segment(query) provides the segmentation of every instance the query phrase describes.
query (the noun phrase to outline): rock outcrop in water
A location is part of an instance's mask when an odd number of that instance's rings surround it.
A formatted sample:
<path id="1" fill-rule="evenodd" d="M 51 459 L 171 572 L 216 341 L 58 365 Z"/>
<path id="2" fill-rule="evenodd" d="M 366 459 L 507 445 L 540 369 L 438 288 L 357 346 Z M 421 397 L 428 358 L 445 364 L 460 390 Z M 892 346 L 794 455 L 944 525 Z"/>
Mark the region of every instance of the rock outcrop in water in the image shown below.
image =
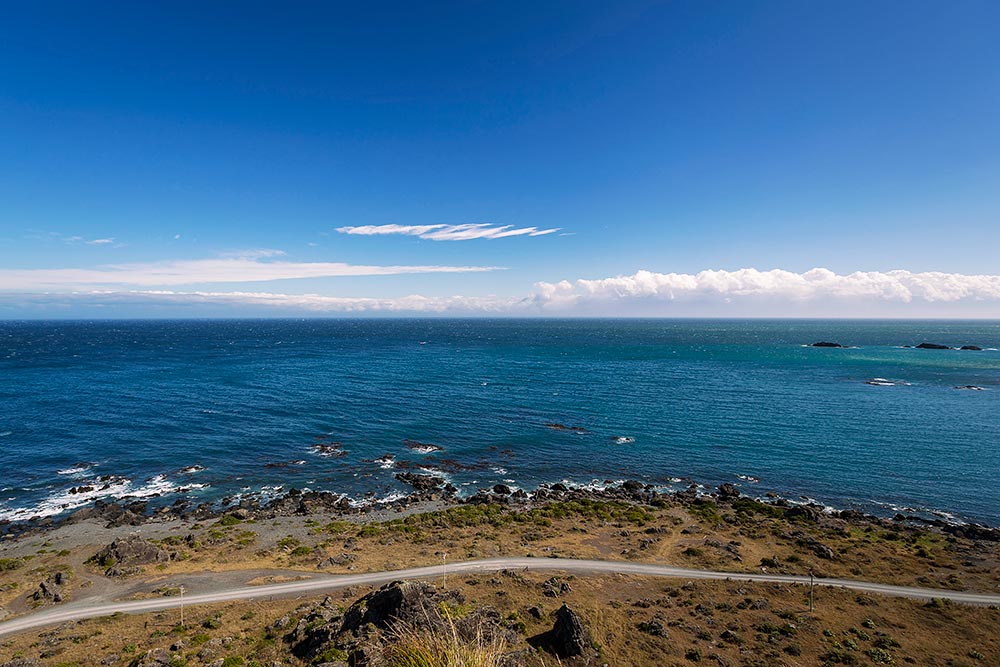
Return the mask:
<path id="1" fill-rule="evenodd" d="M 958 349 L 966 351 L 982 351 L 982 348 L 978 346 L 974 345 L 964 345 Z"/>
<path id="2" fill-rule="evenodd" d="M 950 346 L 932 343 L 924 342 L 914 346 L 918 349 L 943 350 L 948 350 L 952 349 Z"/>
<path id="3" fill-rule="evenodd" d="M 847 346 L 835 342 L 822 341 L 811 344 L 812 347 L 829 348 L 843 348 Z"/>

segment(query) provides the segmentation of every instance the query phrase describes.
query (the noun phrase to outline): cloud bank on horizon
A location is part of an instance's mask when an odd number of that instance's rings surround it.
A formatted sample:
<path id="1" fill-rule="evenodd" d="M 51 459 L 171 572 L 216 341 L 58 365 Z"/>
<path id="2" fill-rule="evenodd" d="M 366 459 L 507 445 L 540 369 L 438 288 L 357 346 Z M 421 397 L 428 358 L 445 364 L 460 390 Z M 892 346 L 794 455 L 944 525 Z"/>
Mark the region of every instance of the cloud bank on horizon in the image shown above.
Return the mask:
<path id="1" fill-rule="evenodd" d="M 693 274 L 644 271 L 608 278 L 536 283 L 530 293 L 518 297 L 462 295 L 442 296 L 409 295 L 383 298 L 259 291 L 180 291 L 168 289 L 95 289 L 40 293 L 18 289 L 17 275 L 11 280 L 10 272 L 0 272 L 0 307 L 60 307 L 73 306 L 191 306 L 195 312 L 210 306 L 216 312 L 234 308 L 249 309 L 260 314 L 301 314 L 324 315 L 373 313 L 520 316 L 618 316 L 793 317 L 798 316 L 871 317 L 1000 317 L 1000 275 L 970 275 L 953 273 L 904 271 L 836 273 L 820 267 L 804 272 L 747 268 L 733 271 L 708 270 Z M 270 262 L 244 258 L 192 262 L 200 269 L 199 280 L 257 282 L 309 275 L 384 275 L 392 273 L 482 271 L 490 267 L 357 267 L 341 264 Z M 134 285 L 143 286 L 158 280 L 179 285 L 197 282 L 176 274 L 186 265 L 177 263 L 136 275 L 136 267 L 97 270 L 105 280 L 122 272 Z M 94 282 L 92 274 L 57 274 L 58 278 L 83 278 L 85 283 Z"/>
<path id="2" fill-rule="evenodd" d="M 299 262 L 270 259 L 285 253 L 273 250 L 251 250 L 213 258 L 189 260 L 173 260 L 160 262 L 112 264 L 93 268 L 31 269 L 0 269 L 0 290 L 34 291 L 39 290 L 75 290 L 91 287 L 124 286 L 169 286 L 245 282 L 264 282 L 278 280 L 356 276 L 376 276 L 431 273 L 461 273 L 494 271 L 500 267 L 475 266 L 403 265 L 356 265 L 340 262 Z"/>
<path id="3" fill-rule="evenodd" d="M 487 223 L 468 223 L 456 225 L 439 224 L 425 225 L 401 225 L 393 224 L 338 227 L 336 231 L 344 234 L 368 236 L 400 235 L 417 237 L 421 239 L 439 241 L 458 241 L 480 239 L 495 239 L 519 236 L 535 237 L 548 235 L 560 231 L 560 228 L 540 229 L 535 226 L 516 228 L 512 225 L 498 225 Z"/>

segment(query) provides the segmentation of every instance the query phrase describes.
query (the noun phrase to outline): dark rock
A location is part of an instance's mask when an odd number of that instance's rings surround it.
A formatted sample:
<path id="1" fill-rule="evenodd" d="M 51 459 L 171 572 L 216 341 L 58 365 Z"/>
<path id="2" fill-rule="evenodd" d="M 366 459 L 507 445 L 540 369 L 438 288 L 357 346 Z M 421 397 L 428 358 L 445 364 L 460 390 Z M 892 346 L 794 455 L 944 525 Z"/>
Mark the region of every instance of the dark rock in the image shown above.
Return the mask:
<path id="1" fill-rule="evenodd" d="M 64 598 L 62 587 L 66 582 L 66 578 L 62 572 L 56 572 L 48 577 L 40 583 L 38 588 L 32 595 L 32 600 L 42 602 L 47 601 L 55 603 L 63 602 Z"/>
<path id="2" fill-rule="evenodd" d="M 583 657 L 586 664 L 594 652 L 590 634 L 580 617 L 564 604 L 555 612 L 555 622 L 552 632 L 552 647 L 559 658 Z"/>
<path id="3" fill-rule="evenodd" d="M 396 479 L 409 485 L 420 491 L 427 491 L 438 490 L 446 484 L 446 480 L 442 477 L 434 475 L 412 473 L 408 472 L 402 472 L 394 474 Z"/>
<path id="4" fill-rule="evenodd" d="M 812 551 L 820 558 L 828 560 L 835 560 L 836 555 L 832 548 L 818 541 L 812 544 L 811 547 Z"/>
<path id="5" fill-rule="evenodd" d="M 731 483 L 724 483 L 718 487 L 718 492 L 720 499 L 731 499 L 738 498 L 741 492 Z"/>
<path id="6" fill-rule="evenodd" d="M 996 542 L 1000 542 L 1000 528 L 989 528 L 991 527 L 975 524 L 964 524 L 960 525 L 948 525 L 943 528 L 944 532 L 948 533 L 957 537 L 963 537 L 969 539 Z"/>
<path id="7" fill-rule="evenodd" d="M 503 484 L 496 484 L 493 488 L 493 493 L 500 495 L 509 495 L 512 493 L 511 488 Z"/>
<path id="8" fill-rule="evenodd" d="M 974 345 L 965 345 L 961 347 L 960 346 L 960 350 L 971 351 L 982 351 L 982 348 Z"/>
<path id="9" fill-rule="evenodd" d="M 135 534 L 116 540 L 97 552 L 89 561 L 108 567 L 105 575 L 110 576 L 119 575 L 139 566 L 170 560 L 170 554 L 156 545 Z"/>
<path id="10" fill-rule="evenodd" d="M 308 662 L 320 656 L 331 644 L 336 636 L 340 632 L 342 624 L 342 615 L 340 610 L 330 597 L 326 597 L 320 604 L 314 607 L 299 621 L 294 629 L 284 637 L 285 641 L 291 645 L 291 652 L 296 656 Z M 284 627 L 288 622 L 278 626 L 276 621 L 275 628 Z"/>
<path id="11" fill-rule="evenodd" d="M 667 631 L 665 626 L 661 620 L 657 618 L 654 618 L 650 620 L 638 623 L 637 628 L 641 631 L 654 636 L 662 637 L 667 635 Z"/>
<path id="12" fill-rule="evenodd" d="M 645 490 L 646 486 L 641 482 L 634 480 L 627 480 L 621 484 L 621 488 L 628 493 L 637 493 Z"/>
<path id="13" fill-rule="evenodd" d="M 811 347 L 836 348 L 844 348 L 845 346 L 835 342 L 823 341 L 812 343 Z"/>
<path id="14" fill-rule="evenodd" d="M 973 385 L 963 385 L 954 387 L 956 389 L 963 390 L 980 391 L 984 391 L 984 388 L 979 386 Z"/>
<path id="15" fill-rule="evenodd" d="M 440 594 L 433 585 L 424 582 L 396 581 L 385 585 L 355 602 L 345 612 L 341 631 L 358 634 L 365 626 L 370 624 L 380 629 L 387 630 L 394 622 L 419 627 L 438 625 L 443 621 L 439 609 L 441 604 L 450 594 Z"/>
<path id="16" fill-rule="evenodd" d="M 558 596 L 569 592 L 572 590 L 570 586 L 567 582 L 562 581 L 556 577 L 551 577 L 542 584 L 543 590 L 543 594 L 548 597 L 558 597 Z"/>
<path id="17" fill-rule="evenodd" d="M 164 648 L 157 648 L 148 651 L 140 657 L 132 664 L 136 667 L 169 667 L 171 656 Z"/>
<path id="18" fill-rule="evenodd" d="M 552 422 L 554 423 L 546 423 L 545 426 L 551 429 L 555 430 L 564 431 L 568 431 L 581 434 L 586 432 L 586 429 L 584 427 L 576 426 L 569 426 L 564 424 L 558 423 Z"/>
<path id="19" fill-rule="evenodd" d="M 813 506 L 807 505 L 795 505 L 786 512 L 786 518 L 794 520 L 804 520 L 812 522 L 815 522 L 819 520 L 821 516 L 821 511 Z"/>
<path id="20" fill-rule="evenodd" d="M 537 620 L 541 620 L 543 616 L 543 613 L 540 607 L 536 606 L 533 606 L 527 609 L 528 615 Z"/>
<path id="21" fill-rule="evenodd" d="M 0 664 L 0 667 L 38 667 L 38 663 L 35 659 L 19 658 L 15 658 L 11 660 Z"/>
<path id="22" fill-rule="evenodd" d="M 924 342 L 923 343 L 916 345 L 916 349 L 946 350 L 952 349 L 950 346 L 932 343 Z"/>

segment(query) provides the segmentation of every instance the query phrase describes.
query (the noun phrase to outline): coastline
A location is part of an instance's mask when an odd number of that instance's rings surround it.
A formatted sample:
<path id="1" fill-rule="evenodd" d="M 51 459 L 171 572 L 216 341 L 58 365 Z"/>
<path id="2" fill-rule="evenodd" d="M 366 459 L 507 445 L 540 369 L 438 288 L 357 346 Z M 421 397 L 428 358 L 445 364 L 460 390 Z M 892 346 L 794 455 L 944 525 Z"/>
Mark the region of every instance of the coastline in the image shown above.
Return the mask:
<path id="1" fill-rule="evenodd" d="M 152 508 L 149 498 L 98 499 L 84 506 L 56 515 L 0 522 L 0 545 L 85 522 L 111 528 L 211 521 L 230 514 L 242 520 L 267 520 L 283 517 L 324 515 L 359 524 L 386 521 L 456 505 L 493 503 L 521 510 L 529 509 L 553 501 L 578 500 L 619 500 L 638 503 L 676 502 L 684 505 L 703 499 L 726 501 L 738 498 L 789 512 L 804 512 L 811 516 L 826 515 L 854 522 L 881 525 L 902 525 L 933 528 L 945 533 L 1000 542 L 1000 526 L 940 518 L 941 512 L 934 518 L 903 512 L 880 515 L 849 509 L 839 509 L 805 498 L 794 500 L 770 493 L 763 497 L 747 494 L 734 484 L 724 483 L 712 491 L 690 480 L 682 491 L 634 480 L 585 484 L 576 484 L 566 481 L 542 484 L 530 491 L 504 484 L 478 489 L 475 494 L 463 496 L 445 477 L 421 468 L 421 472 L 399 472 L 396 478 L 414 488 L 411 492 L 382 500 L 360 502 L 334 492 L 291 489 L 269 499 L 249 494 L 234 501 L 192 503 L 182 496 L 170 504 Z"/>
<path id="2" fill-rule="evenodd" d="M 327 575 L 390 572 L 479 559 L 542 558 L 558 570 L 558 559 L 602 560 L 612 568 L 604 574 L 584 577 L 499 573 L 449 577 L 449 587 L 485 605 L 515 582 L 524 600 L 566 598 L 588 610 L 593 623 L 611 608 L 616 614 L 635 608 L 646 617 L 648 605 L 677 606 L 655 600 L 664 587 L 653 579 L 613 573 L 614 563 L 641 564 L 732 573 L 733 581 L 681 585 L 702 608 L 710 600 L 732 597 L 726 609 L 742 610 L 748 595 L 772 600 L 779 618 L 802 597 L 793 585 L 742 582 L 740 574 L 808 576 L 831 580 L 846 579 L 948 592 L 997 594 L 1000 589 L 1000 530 L 937 522 L 898 520 L 783 501 L 761 502 L 726 484 L 706 495 L 695 488 L 668 494 L 633 480 L 599 489 L 549 484 L 529 494 L 499 487 L 462 499 L 437 490 L 418 491 L 384 509 L 340 508 L 338 496 L 316 492 L 291 492 L 256 508 L 250 501 L 224 508 L 194 508 L 187 516 L 141 516 L 126 508 L 80 511 L 74 520 L 32 529 L 0 542 L 0 618 L 16 618 L 44 608 L 160 599 L 177 595 L 181 587 L 194 596 L 240 587 L 322 580 Z M 836 604 L 823 609 L 855 609 L 854 625 L 875 613 L 906 624 L 933 612 L 941 603 L 905 601 L 832 588 L 822 595 Z M 115 616 L 83 622 L 85 627 L 124 627 L 141 646 L 181 647 L 165 629 L 150 633 L 142 621 Z M 191 610 L 207 619 L 187 633 L 193 636 L 213 627 L 220 611 L 234 622 L 261 608 L 247 600 Z M 302 601 L 273 602 L 275 624 L 283 614 L 303 615 Z M 350 586 L 340 596 L 345 606 L 368 589 Z M 630 597 L 605 601 L 606 593 L 626 585 Z M 67 624 L 52 632 L 71 639 L 78 624 Z M 30 637 L 14 636 L 8 645 L 30 649 Z M 668 624 L 662 610 L 644 623 Z M 768 606 L 750 606 L 745 614 L 764 615 Z M 613 626 L 617 637 L 628 637 L 627 627 Z M 804 626 L 818 636 L 822 627 L 813 622 Z"/>

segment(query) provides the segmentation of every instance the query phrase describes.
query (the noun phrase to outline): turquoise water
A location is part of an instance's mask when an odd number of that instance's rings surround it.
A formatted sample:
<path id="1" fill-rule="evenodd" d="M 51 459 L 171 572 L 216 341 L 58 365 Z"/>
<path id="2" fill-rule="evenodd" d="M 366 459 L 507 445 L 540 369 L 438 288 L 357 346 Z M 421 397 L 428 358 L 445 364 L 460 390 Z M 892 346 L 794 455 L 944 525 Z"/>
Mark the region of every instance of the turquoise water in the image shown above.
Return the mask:
<path id="1" fill-rule="evenodd" d="M 407 490 L 374 458 L 391 453 L 399 462 L 456 461 L 449 478 L 466 494 L 498 482 L 530 489 L 540 482 L 566 480 L 582 484 L 634 478 L 668 487 L 729 482 L 756 496 L 769 492 L 885 514 L 901 510 L 1000 524 L 1000 322 L 586 320 L 257 320 L 247 321 L 0 322 L 0 520 L 59 513 L 101 497 L 142 496 L 169 504 L 183 496 L 212 501 L 236 494 L 272 494 L 295 486 L 345 493 L 360 502 L 387 498 Z M 981 351 L 903 349 L 923 341 L 992 348 Z M 440 445 L 441 453 L 421 454 L 402 445 L 405 438 Z M 312 446 L 338 440 L 347 454 L 323 457 Z M 803 346 L 818 340 L 834 340 L 852 349 L 822 349 Z M 864 384 L 874 376 L 897 383 L 888 387 Z M 583 427 L 582 433 L 548 427 L 552 423 Z M 958 385 L 979 385 L 984 391 L 956 390 Z"/>

